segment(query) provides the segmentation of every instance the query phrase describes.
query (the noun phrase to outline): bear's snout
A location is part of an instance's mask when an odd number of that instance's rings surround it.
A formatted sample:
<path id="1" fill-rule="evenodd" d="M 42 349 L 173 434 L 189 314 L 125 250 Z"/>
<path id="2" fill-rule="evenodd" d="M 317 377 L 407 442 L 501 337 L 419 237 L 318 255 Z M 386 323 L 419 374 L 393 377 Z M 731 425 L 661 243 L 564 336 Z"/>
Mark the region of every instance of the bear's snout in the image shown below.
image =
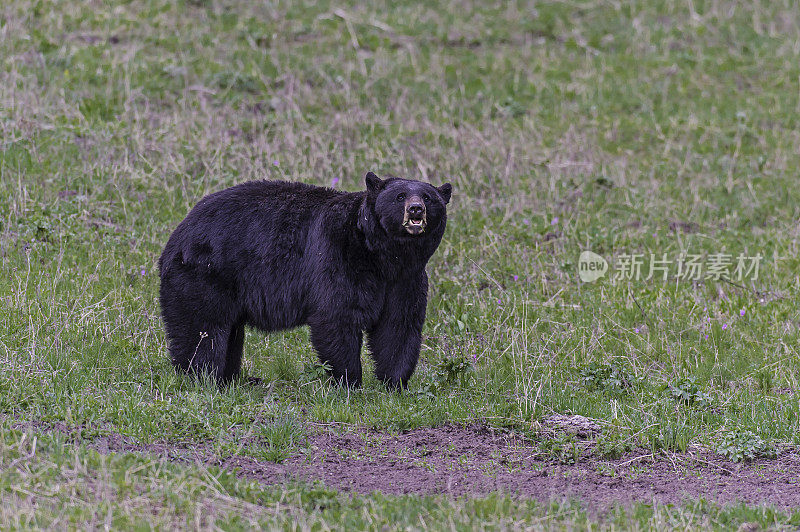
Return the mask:
<path id="1" fill-rule="evenodd" d="M 427 224 L 426 217 L 426 211 L 425 204 L 419 196 L 413 195 L 407 198 L 405 205 L 405 211 L 403 225 L 407 232 L 413 235 L 418 235 L 424 232 Z"/>
<path id="2" fill-rule="evenodd" d="M 425 211 L 424 204 L 418 203 L 414 203 L 409 205 L 407 209 L 411 218 L 422 218 Z"/>

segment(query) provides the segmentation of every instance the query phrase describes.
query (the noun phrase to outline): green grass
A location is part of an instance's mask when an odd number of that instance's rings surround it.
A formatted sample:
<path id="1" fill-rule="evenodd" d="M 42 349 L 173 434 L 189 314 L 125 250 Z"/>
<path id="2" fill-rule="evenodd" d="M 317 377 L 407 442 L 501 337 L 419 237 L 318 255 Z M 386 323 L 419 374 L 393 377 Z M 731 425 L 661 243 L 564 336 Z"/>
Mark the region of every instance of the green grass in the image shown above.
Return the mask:
<path id="1" fill-rule="evenodd" d="M 99 4 L 13 0 L 0 7 L 0 271 L 0 411 L 6 428 L 23 421 L 44 428 L 60 421 L 91 436 L 115 432 L 143 442 L 207 442 L 221 457 L 239 454 L 277 461 L 305 446 L 308 422 L 341 422 L 392 430 L 476 420 L 533 434 L 547 413 L 576 413 L 605 422 L 604 437 L 658 450 L 683 450 L 693 444 L 717 447 L 728 433 L 751 431 L 771 446 L 800 444 L 798 266 L 800 80 L 800 8 L 790 2 L 492 2 L 329 4 L 143 0 Z M 314 357 L 306 331 L 247 336 L 245 373 L 265 379 L 264 388 L 237 384 L 226 390 L 176 377 L 167 360 L 157 298 L 157 258 L 171 230 L 202 195 L 248 179 L 281 178 L 357 190 L 367 169 L 455 185 L 447 235 L 429 267 L 431 290 L 422 359 L 408 395 L 389 394 L 370 376 L 361 392 L 346 392 L 311 378 Z M 0 478 L 4 526 L 49 527 L 70 519 L 119 525 L 192 523 L 196 517 L 229 529 L 252 518 L 291 527 L 275 506 L 285 497 L 300 523 L 321 527 L 338 521 L 317 510 L 319 497 L 337 500 L 336 515 L 366 526 L 473 526 L 481 510 L 496 517 L 495 526 L 581 526 L 589 520 L 578 508 L 551 508 L 499 497 L 472 501 L 403 497 L 353 497 L 304 486 L 285 491 L 244 485 L 227 476 L 133 456 L 102 457 L 40 433 L 41 447 L 27 470 L 9 466 L 25 448 L 19 433 L 6 433 Z M 719 281 L 578 281 L 577 257 L 586 248 L 612 259 L 629 253 L 726 253 L 764 256 L 759 277 L 736 286 Z M 765 525 L 787 523 L 766 510 L 679 510 L 654 507 L 623 517 L 645 529 L 724 525 L 752 518 Z M 86 514 L 98 492 L 70 495 L 84 481 L 122 494 L 100 513 Z M 440 368 L 463 359 L 474 368 L 471 379 L 437 383 Z M 8 510 L 28 492 L 44 498 L 32 514 Z M 108 479 L 140 466 L 137 492 Z M 173 504 L 181 508 L 176 516 L 150 513 L 150 504 Z M 627 375 L 636 386 L 620 385 L 608 375 Z M 171 495 L 168 485 L 185 481 L 186 488 Z M 217 514 L 201 511 L 205 503 L 223 507 Z"/>

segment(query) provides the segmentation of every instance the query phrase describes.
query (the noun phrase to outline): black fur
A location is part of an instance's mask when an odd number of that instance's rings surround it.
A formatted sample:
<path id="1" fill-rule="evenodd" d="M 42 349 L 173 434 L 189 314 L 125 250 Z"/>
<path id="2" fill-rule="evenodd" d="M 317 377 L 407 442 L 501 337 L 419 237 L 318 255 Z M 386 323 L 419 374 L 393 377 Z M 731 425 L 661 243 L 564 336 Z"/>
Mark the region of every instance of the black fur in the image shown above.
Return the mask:
<path id="1" fill-rule="evenodd" d="M 209 372 L 221 386 L 236 376 L 240 371 L 245 324 L 270 332 L 309 324 L 312 342 L 321 360 L 330 364 L 333 378 L 347 385 L 359 386 L 363 377 L 360 357 L 362 331 L 366 331 L 378 378 L 393 388 L 404 387 L 416 367 L 426 309 L 428 281 L 424 267 L 440 243 L 446 224 L 446 207 L 452 190 L 448 183 L 437 188 L 418 181 L 393 178 L 382 180 L 370 172 L 366 177 L 367 191 L 348 193 L 297 183 L 274 181 L 250 181 L 204 197 L 173 232 L 160 258 L 160 302 L 173 365 L 182 370 Z M 403 225 L 406 208 L 404 197 L 423 198 L 428 225 L 420 235 L 411 235 Z"/>

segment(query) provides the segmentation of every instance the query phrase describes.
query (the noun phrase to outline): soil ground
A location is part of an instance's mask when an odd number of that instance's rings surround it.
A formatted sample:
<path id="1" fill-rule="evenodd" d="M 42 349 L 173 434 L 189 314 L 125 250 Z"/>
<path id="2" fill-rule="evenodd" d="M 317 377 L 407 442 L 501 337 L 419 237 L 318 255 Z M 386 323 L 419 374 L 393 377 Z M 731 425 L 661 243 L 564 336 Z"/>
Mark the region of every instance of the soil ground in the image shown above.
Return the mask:
<path id="1" fill-rule="evenodd" d="M 177 447 L 164 444 L 139 445 L 120 435 L 105 436 L 95 441 L 94 446 L 102 452 L 137 452 L 165 454 L 176 460 L 189 460 L 234 470 L 241 476 L 271 485 L 295 480 L 319 481 L 341 490 L 365 493 L 376 491 L 393 494 L 449 494 L 455 496 L 479 495 L 496 491 L 515 494 L 541 501 L 579 499 L 591 510 L 600 511 L 634 502 L 679 504 L 685 501 L 703 499 L 725 505 L 740 502 L 784 508 L 800 507 L 800 454 L 784 453 L 774 459 L 732 463 L 710 452 L 692 451 L 681 454 L 635 451 L 613 461 L 588 457 L 568 465 L 544 459 L 533 445 L 516 435 L 494 432 L 478 426 L 468 427 L 444 426 L 436 428 L 423 428 L 400 433 L 388 433 L 360 429 L 342 434 L 323 427 L 312 434 L 308 452 L 294 455 L 280 464 L 236 456 L 221 460 L 203 447 Z"/>

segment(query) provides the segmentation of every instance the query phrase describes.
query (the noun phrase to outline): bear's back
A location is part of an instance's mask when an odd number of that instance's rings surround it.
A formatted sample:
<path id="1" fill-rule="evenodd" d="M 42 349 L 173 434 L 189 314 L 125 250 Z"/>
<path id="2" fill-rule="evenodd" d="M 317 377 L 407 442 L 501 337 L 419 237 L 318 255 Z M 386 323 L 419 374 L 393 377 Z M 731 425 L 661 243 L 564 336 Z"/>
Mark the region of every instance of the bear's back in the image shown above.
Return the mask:
<path id="1" fill-rule="evenodd" d="M 301 211 L 314 209 L 325 203 L 349 195 L 347 193 L 327 188 L 296 182 L 261 180 L 245 182 L 209 195 L 200 200 L 194 209 L 202 208 L 203 204 L 223 202 L 234 208 L 255 208 L 265 205 L 273 206 L 284 205 L 291 205 L 292 210 Z"/>
<path id="2" fill-rule="evenodd" d="M 362 193 L 348 193 L 301 183 L 263 180 L 246 182 L 211 194 L 201 199 L 171 235 L 160 261 L 162 268 L 176 263 L 205 264 L 214 269 L 238 268 L 256 258 L 261 265 L 277 272 L 288 263 L 299 259 L 308 245 L 308 239 L 315 227 L 318 216 L 323 215 L 330 219 L 331 213 L 338 213 L 335 219 L 340 223 L 349 217 L 340 215 L 354 209 L 354 205 L 360 203 Z"/>

